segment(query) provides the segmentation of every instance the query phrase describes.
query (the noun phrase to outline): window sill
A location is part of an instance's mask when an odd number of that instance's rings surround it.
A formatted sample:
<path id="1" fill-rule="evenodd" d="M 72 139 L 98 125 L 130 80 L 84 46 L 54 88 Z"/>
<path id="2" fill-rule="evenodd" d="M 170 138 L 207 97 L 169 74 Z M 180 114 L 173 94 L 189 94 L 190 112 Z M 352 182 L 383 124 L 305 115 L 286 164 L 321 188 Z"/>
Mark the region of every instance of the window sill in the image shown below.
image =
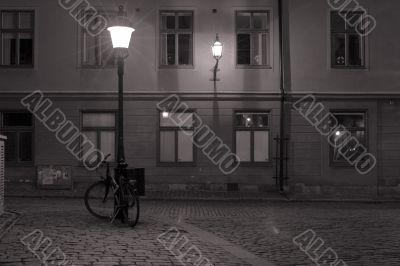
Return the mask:
<path id="1" fill-rule="evenodd" d="M 236 65 L 236 69 L 272 69 L 272 67 L 268 65 L 263 66 L 255 65 Z"/>
<path id="2" fill-rule="evenodd" d="M 95 70 L 98 69 L 96 70 L 101 69 L 114 69 L 116 68 L 116 64 L 115 66 L 102 66 L 86 65 L 81 65 L 79 68 L 83 70 L 88 69 L 93 69 Z"/>
<path id="3" fill-rule="evenodd" d="M 196 163 L 194 162 L 157 162 L 157 167 L 196 167 Z"/>
<path id="4" fill-rule="evenodd" d="M 273 163 L 271 161 L 269 162 L 240 162 L 239 166 L 246 167 L 273 167 Z"/>
<path id="5" fill-rule="evenodd" d="M 34 65 L 0 65 L 0 69 L 27 69 L 31 70 L 29 69 L 35 70 Z"/>
<path id="6" fill-rule="evenodd" d="M 369 70 L 368 68 L 364 66 L 360 67 L 337 67 L 331 66 L 330 69 L 334 71 L 364 71 Z"/>
<path id="7" fill-rule="evenodd" d="M 159 69 L 172 69 L 170 70 L 177 69 L 189 69 L 193 70 L 194 68 L 194 66 L 192 65 L 161 65 L 160 64 Z"/>
<path id="8" fill-rule="evenodd" d="M 18 162 L 5 162 L 5 166 L 6 168 L 23 167 L 33 167 L 35 166 L 33 162 L 22 163 Z"/>

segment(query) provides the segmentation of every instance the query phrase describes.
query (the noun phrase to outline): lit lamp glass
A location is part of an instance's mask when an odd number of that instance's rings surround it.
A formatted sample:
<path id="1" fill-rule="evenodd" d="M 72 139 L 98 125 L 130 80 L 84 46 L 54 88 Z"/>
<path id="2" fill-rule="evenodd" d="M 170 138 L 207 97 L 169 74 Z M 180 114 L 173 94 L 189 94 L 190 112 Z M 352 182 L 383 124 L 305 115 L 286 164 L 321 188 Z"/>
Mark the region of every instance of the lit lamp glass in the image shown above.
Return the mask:
<path id="1" fill-rule="evenodd" d="M 217 60 L 219 60 L 222 56 L 223 45 L 219 40 L 218 33 L 216 36 L 216 39 L 212 47 L 212 51 L 213 57 Z"/>
<path id="2" fill-rule="evenodd" d="M 127 26 L 112 26 L 106 29 L 110 32 L 113 46 L 113 48 L 128 48 L 131 38 L 132 33 L 136 30 L 132 28 Z"/>

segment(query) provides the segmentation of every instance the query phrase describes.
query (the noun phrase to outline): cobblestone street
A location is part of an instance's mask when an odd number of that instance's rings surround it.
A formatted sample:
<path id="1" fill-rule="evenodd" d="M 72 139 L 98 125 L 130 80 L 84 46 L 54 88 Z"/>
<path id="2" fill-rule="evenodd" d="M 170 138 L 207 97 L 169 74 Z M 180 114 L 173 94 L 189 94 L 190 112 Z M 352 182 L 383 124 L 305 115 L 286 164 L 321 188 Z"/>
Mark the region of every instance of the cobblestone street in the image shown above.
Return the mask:
<path id="1" fill-rule="evenodd" d="M 302 203 L 235 201 L 143 201 L 140 223 L 133 229 L 108 224 L 91 216 L 86 210 L 81 199 L 31 199 L 7 198 L 7 209 L 21 212 L 22 216 L 3 234 L 0 243 L 0 265 L 41 265 L 39 259 L 19 240 L 36 229 L 43 231 L 43 236 L 51 239 L 53 247 L 59 247 L 75 265 L 182 265 L 179 260 L 158 241 L 157 237 L 174 226 L 187 237 L 191 246 L 196 246 L 213 265 L 276 265 L 280 266 L 307 265 L 317 265 L 293 243 L 293 238 L 309 229 L 313 229 L 324 242 L 325 248 L 331 247 L 347 265 L 400 265 L 399 229 L 400 215 L 399 204 L 324 203 Z"/>

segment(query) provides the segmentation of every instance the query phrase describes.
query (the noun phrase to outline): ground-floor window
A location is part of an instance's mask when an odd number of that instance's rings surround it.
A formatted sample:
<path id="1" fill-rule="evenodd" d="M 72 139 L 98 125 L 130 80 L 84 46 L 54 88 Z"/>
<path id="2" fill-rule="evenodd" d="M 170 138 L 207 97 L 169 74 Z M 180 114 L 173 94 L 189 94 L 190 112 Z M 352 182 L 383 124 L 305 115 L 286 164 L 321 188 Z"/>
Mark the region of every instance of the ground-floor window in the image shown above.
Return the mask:
<path id="1" fill-rule="evenodd" d="M 237 111 L 235 114 L 234 123 L 235 145 L 235 151 L 240 159 L 241 163 L 265 163 L 270 162 L 270 140 L 269 117 L 269 112 L 247 112 Z"/>
<path id="2" fill-rule="evenodd" d="M 346 130 L 348 132 L 346 136 L 345 135 L 346 132 L 337 130 L 333 135 L 333 143 L 338 143 L 342 141 L 344 136 L 347 138 L 347 135 L 350 135 L 358 141 L 362 145 L 366 148 L 368 148 L 366 138 L 367 133 L 366 120 L 366 112 L 338 112 L 336 111 L 332 113 L 338 121 L 339 125 L 342 125 Z M 347 164 L 346 160 L 342 154 L 346 154 L 346 157 L 350 158 L 354 156 L 361 151 L 358 146 L 356 146 L 354 142 L 348 142 L 348 146 L 346 143 L 344 146 L 335 145 L 335 147 L 331 147 L 331 162 L 338 164 Z"/>
<path id="3" fill-rule="evenodd" d="M 190 165 L 194 164 L 194 146 L 193 142 L 194 122 L 193 111 L 177 112 L 171 113 L 167 111 L 159 112 L 159 131 L 158 160 L 160 164 L 165 164 Z"/>
<path id="4" fill-rule="evenodd" d="M 116 144 L 116 112 L 82 112 L 82 133 L 94 144 L 97 149 L 101 150 L 104 155 L 111 154 L 107 161 L 115 162 L 116 158 Z"/>
<path id="5" fill-rule="evenodd" d="M 33 118 L 30 113 L 20 112 L 4 112 L 0 113 L 1 127 L 1 133 L 7 137 L 5 144 L 5 160 L 10 163 L 25 164 L 29 164 L 33 162 Z"/>

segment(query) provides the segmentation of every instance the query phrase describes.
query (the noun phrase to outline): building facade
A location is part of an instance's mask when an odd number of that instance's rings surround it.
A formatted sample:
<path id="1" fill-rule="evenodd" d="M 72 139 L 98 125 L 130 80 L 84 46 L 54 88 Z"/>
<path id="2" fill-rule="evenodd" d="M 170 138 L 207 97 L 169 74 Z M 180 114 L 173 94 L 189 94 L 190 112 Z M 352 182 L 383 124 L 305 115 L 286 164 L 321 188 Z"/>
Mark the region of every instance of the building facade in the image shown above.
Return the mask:
<path id="1" fill-rule="evenodd" d="M 365 10 L 347 8 L 355 19 L 370 14 L 377 22 L 374 31 L 363 37 L 330 5 L 331 1 L 309 0 L 282 0 L 283 25 L 279 27 L 279 0 L 212 0 L 171 1 L 151 0 L 147 1 L 122 1 L 135 28 L 125 66 L 124 125 L 126 162 L 132 167 L 146 168 L 146 185 L 148 190 L 191 190 L 236 191 L 275 193 L 281 182 L 286 192 L 297 195 L 356 197 L 396 196 L 400 191 L 400 167 L 397 161 L 400 157 L 400 127 L 396 124 L 400 114 L 398 73 L 400 53 L 396 49 L 397 1 L 362 0 L 358 2 Z M 94 35 L 85 25 L 96 22 L 100 15 L 108 21 L 114 16 L 118 7 L 108 1 L 49 1 L 3 0 L 0 4 L 1 20 L 0 115 L 0 132 L 8 137 L 6 148 L 6 169 L 7 189 L 19 188 L 23 193 L 58 183 L 57 178 L 72 179 L 71 190 L 78 193 L 98 178 L 98 174 L 85 168 L 43 123 L 33 117 L 21 103 L 21 99 L 36 90 L 42 91 L 49 100 L 101 150 L 115 161 L 116 147 L 117 75 L 110 37 L 106 30 Z M 292 105 L 310 93 L 378 160 L 375 166 L 368 174 L 360 174 Z M 187 118 L 186 131 L 194 131 L 195 117 L 199 117 L 240 159 L 240 165 L 233 173 L 225 174 L 198 148 L 193 145 L 191 137 L 169 121 L 168 110 L 159 110 L 156 104 L 175 93 L 189 108 L 183 115 Z M 223 45 L 223 56 L 219 63 L 216 86 L 212 80 L 215 61 L 210 50 L 217 33 Z M 52 180 L 41 180 L 43 171 L 54 172 L 51 176 L 63 175 Z M 281 87 L 286 91 L 284 119 L 281 110 Z M 280 154 L 279 138 L 285 139 L 284 152 Z M 281 120 L 285 123 L 282 138 Z"/>

